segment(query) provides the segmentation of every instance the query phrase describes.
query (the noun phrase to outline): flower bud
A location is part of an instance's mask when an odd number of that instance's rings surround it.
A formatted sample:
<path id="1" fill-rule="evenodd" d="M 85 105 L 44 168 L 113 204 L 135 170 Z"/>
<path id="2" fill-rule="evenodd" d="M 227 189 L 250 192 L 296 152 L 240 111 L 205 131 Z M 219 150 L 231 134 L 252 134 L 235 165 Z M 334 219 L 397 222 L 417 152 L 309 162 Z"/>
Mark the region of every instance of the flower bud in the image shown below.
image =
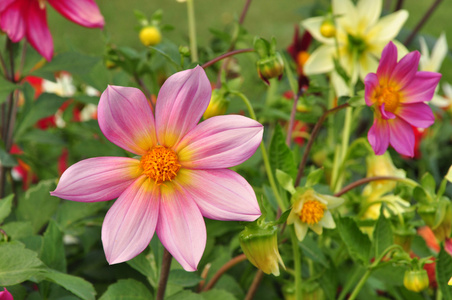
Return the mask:
<path id="1" fill-rule="evenodd" d="M 148 46 L 153 46 L 159 44 L 161 41 L 161 35 L 160 31 L 157 27 L 153 26 L 146 26 L 141 29 L 139 33 L 139 38 L 143 45 Z"/>
<path id="2" fill-rule="evenodd" d="M 279 252 L 277 241 L 277 227 L 271 223 L 258 224 L 259 221 L 249 225 L 240 233 L 239 238 L 240 244 L 243 251 L 250 262 L 255 266 L 267 274 L 271 273 L 275 276 L 279 276 L 280 274 L 278 262 L 284 269 L 285 267 Z"/>
<path id="3" fill-rule="evenodd" d="M 320 27 L 320 32 L 323 37 L 330 38 L 335 36 L 336 32 L 336 28 L 334 22 L 330 18 L 326 18 L 322 23 Z"/>
<path id="4" fill-rule="evenodd" d="M 422 269 L 423 270 L 408 270 L 405 272 L 404 279 L 404 284 L 405 288 L 411 291 L 418 292 L 419 292 L 425 289 L 429 286 L 429 280 L 428 275 L 426 270 Z"/>
<path id="5" fill-rule="evenodd" d="M 0 291 L 0 299 L 3 300 L 14 300 L 12 294 L 5 288 L 4 287 L 4 291 Z"/>
<path id="6" fill-rule="evenodd" d="M 223 91 L 218 89 L 213 89 L 211 99 L 207 108 L 203 115 L 203 118 L 206 119 L 216 116 L 225 114 L 229 104 L 229 100 L 225 97 L 227 93 Z"/>
<path id="7" fill-rule="evenodd" d="M 257 68 L 259 77 L 267 84 L 269 84 L 269 79 L 272 78 L 278 77 L 280 79 L 283 73 L 284 67 L 284 62 L 279 52 L 276 52 L 275 55 L 270 56 L 259 60 L 257 62 Z"/>

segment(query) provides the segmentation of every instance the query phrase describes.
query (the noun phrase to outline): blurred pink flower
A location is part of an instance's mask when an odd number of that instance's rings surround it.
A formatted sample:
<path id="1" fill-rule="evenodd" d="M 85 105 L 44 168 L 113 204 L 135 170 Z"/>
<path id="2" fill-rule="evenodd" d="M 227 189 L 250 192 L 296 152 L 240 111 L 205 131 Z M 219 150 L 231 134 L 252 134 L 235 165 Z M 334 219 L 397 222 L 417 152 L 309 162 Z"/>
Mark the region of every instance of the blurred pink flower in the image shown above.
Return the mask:
<path id="1" fill-rule="evenodd" d="M 14 300 L 13 297 L 9 291 L 5 288 L 4 287 L 4 291 L 0 291 L 0 300 Z"/>
<path id="2" fill-rule="evenodd" d="M 387 150 L 389 143 L 398 153 L 410 157 L 414 157 L 415 135 L 411 127 L 426 128 L 434 124 L 434 116 L 431 109 L 426 102 L 431 100 L 442 74 L 434 72 L 417 71 L 420 57 L 419 51 L 410 52 L 397 63 L 397 47 L 390 41 L 382 52 L 382 56 L 376 73 L 369 73 L 365 78 L 365 98 L 367 105 L 372 107 L 374 111 L 374 122 L 368 133 L 368 140 L 377 156 L 382 154 Z"/>
<path id="3" fill-rule="evenodd" d="M 46 9 L 46 1 L 64 17 L 82 26 L 93 28 L 98 27 L 102 28 L 104 25 L 104 20 L 94 0 L 0 0 L 0 29 L 4 31 L 13 42 L 17 42 L 26 37 L 29 42 L 46 60 L 50 61 L 53 55 L 53 41 L 47 24 Z"/>
<path id="4" fill-rule="evenodd" d="M 140 156 L 135 158 L 123 157 L 102 157 L 86 159 L 71 166 L 64 172 L 56 189 L 50 194 L 69 200 L 85 202 L 103 201 L 118 198 L 106 215 L 102 228 L 102 239 L 107 260 L 111 264 L 119 263 L 133 258 L 147 247 L 155 231 L 163 245 L 187 271 L 195 271 L 206 245 L 206 230 L 203 217 L 220 220 L 254 221 L 261 215 L 254 191 L 244 178 L 227 168 L 240 164 L 252 156 L 262 140 L 263 126 L 254 120 L 239 115 L 217 116 L 198 124 L 211 99 L 211 87 L 203 68 L 199 67 L 174 74 L 161 87 L 157 100 L 154 117 L 148 101 L 139 89 L 110 85 L 101 96 L 98 108 L 98 119 L 101 130 L 110 141 L 124 149 Z"/>

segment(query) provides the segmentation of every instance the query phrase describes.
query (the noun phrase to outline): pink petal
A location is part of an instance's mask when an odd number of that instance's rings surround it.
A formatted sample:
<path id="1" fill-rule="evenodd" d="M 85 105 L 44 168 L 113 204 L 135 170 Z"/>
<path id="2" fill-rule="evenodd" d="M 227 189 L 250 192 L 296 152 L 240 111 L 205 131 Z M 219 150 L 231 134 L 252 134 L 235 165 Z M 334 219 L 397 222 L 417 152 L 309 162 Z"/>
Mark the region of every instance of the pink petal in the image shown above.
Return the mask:
<path id="1" fill-rule="evenodd" d="M 396 118 L 395 114 L 391 112 L 385 110 L 385 103 L 383 103 L 380 107 L 379 105 L 379 110 L 383 119 L 385 120 L 392 119 Z"/>
<path id="2" fill-rule="evenodd" d="M 156 230 L 161 243 L 182 266 L 187 271 L 195 271 L 204 251 L 206 243 L 206 230 L 204 221 L 198 207 L 189 195 L 180 190 L 173 189 L 161 184 L 161 192 L 160 213 Z"/>
<path id="3" fill-rule="evenodd" d="M 0 291 L 0 300 L 14 300 L 12 295 L 6 288 L 6 287 L 2 290 L 4 291 Z"/>
<path id="4" fill-rule="evenodd" d="M 182 188 L 191 195 L 198 206 L 203 216 L 211 219 L 229 221 L 255 221 L 261 214 L 260 209 L 254 191 L 247 181 L 241 176 L 235 172 L 228 169 L 212 170 L 195 170 L 181 169 L 175 182 L 182 182 Z"/>
<path id="5" fill-rule="evenodd" d="M 427 104 L 423 103 L 414 103 L 410 104 L 401 105 L 398 111 L 398 116 L 410 124 L 415 127 L 422 128 L 426 128 L 430 126 L 434 123 L 434 115 L 431 108 Z"/>
<path id="6" fill-rule="evenodd" d="M 167 147 L 171 147 L 177 143 L 186 133 L 196 126 L 207 107 L 210 101 L 211 95 L 211 88 L 210 83 L 203 69 L 199 65 L 196 68 L 179 72 L 169 77 L 160 89 L 156 104 L 156 115 L 157 133 L 160 144 Z"/>
<path id="7" fill-rule="evenodd" d="M 243 162 L 252 156 L 261 142 L 263 133 L 263 126 L 259 123 L 249 118 L 237 115 L 228 115 L 212 117 L 201 123 L 186 135 L 176 147 L 181 165 L 186 168 L 203 169 L 215 169 L 232 167 Z"/>
<path id="8" fill-rule="evenodd" d="M 135 159 L 122 157 L 97 157 L 83 160 L 69 167 L 62 175 L 55 191 L 51 192 L 51 195 L 65 199 L 74 201 L 89 202 L 93 202 L 110 200 L 118 197 L 140 174 L 139 161 Z"/>
<path id="9" fill-rule="evenodd" d="M 52 60 L 53 52 L 53 41 L 47 23 L 46 14 L 46 10 L 39 7 L 39 1 L 29 1 L 28 12 L 26 23 L 26 35 L 29 42 L 37 51 L 40 54 L 48 61 Z"/>
<path id="10" fill-rule="evenodd" d="M 148 245 L 155 231 L 156 225 L 159 218 L 159 188 L 145 176 L 141 176 L 131 185 L 120 196 L 109 210 L 104 220 L 102 227 L 102 241 L 106 257 L 109 264 L 115 264 L 129 260 L 141 253 Z"/>
<path id="11" fill-rule="evenodd" d="M 430 101 L 433 97 L 436 88 L 441 78 L 441 73 L 423 71 L 419 71 L 411 82 L 403 89 L 402 93 L 401 102 L 406 103 L 410 103 L 425 102 Z"/>
<path id="12" fill-rule="evenodd" d="M 375 117 L 374 122 L 368 133 L 368 140 L 374 151 L 376 155 L 381 155 L 385 153 L 388 147 L 389 143 L 389 129 L 387 123 L 387 121 L 382 119 L 378 117 Z"/>
<path id="13" fill-rule="evenodd" d="M 100 12 L 98 7 L 96 3 L 92 0 L 47 0 L 54 8 L 56 10 L 66 18 L 82 26 L 93 28 L 94 27 L 98 27 L 102 28 L 104 25 L 104 19 Z"/>
<path id="14" fill-rule="evenodd" d="M 143 155 L 150 149 L 157 144 L 154 119 L 150 105 L 145 96 L 138 88 L 114 86 L 110 85 L 106 89 L 102 94 L 99 102 L 98 111 L 98 118 L 100 128 L 108 140 L 126 150 L 136 154 Z"/>
<path id="15" fill-rule="evenodd" d="M 388 81 L 397 63 L 397 48 L 394 44 L 393 42 L 389 42 L 385 47 L 382 52 L 382 53 L 379 65 L 376 74 L 380 80 L 383 84 L 387 84 Z"/>
<path id="16" fill-rule="evenodd" d="M 391 76 L 390 81 L 396 83 L 399 90 L 403 89 L 403 88 L 413 80 L 416 74 L 418 67 L 420 57 L 420 53 L 418 51 L 414 51 L 409 53 L 400 60 L 395 67 Z"/>
<path id="17" fill-rule="evenodd" d="M 0 15 L 0 27 L 8 36 L 13 42 L 17 42 L 21 40 L 25 36 L 26 28 L 27 2 L 21 1 L 10 1 L 2 2 L 5 0 L 2 0 L 0 4 L 0 12 L 2 12 Z"/>
<path id="18" fill-rule="evenodd" d="M 388 121 L 389 133 L 389 140 L 391 145 L 398 153 L 406 156 L 413 157 L 414 155 L 414 148 L 415 138 L 413 130 L 410 124 L 400 118 L 398 118 Z"/>
<path id="19" fill-rule="evenodd" d="M 379 81 L 379 77 L 374 73 L 371 73 L 367 74 L 364 80 L 365 88 L 365 99 L 366 103 L 369 107 L 373 105 L 375 101 L 373 101 L 374 97 L 378 90 L 380 85 Z"/>

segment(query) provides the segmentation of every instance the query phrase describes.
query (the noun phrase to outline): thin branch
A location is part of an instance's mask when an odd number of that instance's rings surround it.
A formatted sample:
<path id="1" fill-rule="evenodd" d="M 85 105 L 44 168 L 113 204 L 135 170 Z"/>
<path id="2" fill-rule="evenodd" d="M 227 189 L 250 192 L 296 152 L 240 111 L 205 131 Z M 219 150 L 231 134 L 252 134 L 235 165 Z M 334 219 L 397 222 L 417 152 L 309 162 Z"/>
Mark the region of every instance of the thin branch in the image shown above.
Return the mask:
<path id="1" fill-rule="evenodd" d="M 203 291 L 207 291 L 211 289 L 225 272 L 237 264 L 247 259 L 244 253 L 233 258 L 221 267 L 214 275 L 210 281 L 206 284 L 202 290 Z"/>
<path id="2" fill-rule="evenodd" d="M 409 45 L 420 30 L 425 24 L 427 20 L 431 17 L 432 14 L 440 3 L 443 1 L 441 0 L 435 0 L 435 1 L 430 7 L 422 18 L 415 27 L 411 33 L 404 42 L 404 45 L 407 46 Z"/>
<path id="3" fill-rule="evenodd" d="M 404 2 L 404 0 L 398 0 L 394 11 L 398 11 L 398 10 L 402 9 Z"/>
<path id="4" fill-rule="evenodd" d="M 343 188 L 338 192 L 334 194 L 335 197 L 339 197 L 344 194 L 353 189 L 359 186 L 373 181 L 386 180 L 398 181 L 402 181 L 406 180 L 405 178 L 390 176 L 376 176 L 374 177 L 369 177 L 358 180 L 348 185 Z"/>
<path id="5" fill-rule="evenodd" d="M 252 48 L 248 48 L 244 49 L 241 49 L 229 52 L 226 53 L 216 58 L 215 58 L 208 62 L 202 65 L 202 68 L 206 69 L 206 68 L 219 61 L 223 59 L 237 54 L 249 52 L 254 52 L 254 49 Z"/>
<path id="6" fill-rule="evenodd" d="M 247 0 L 243 9 L 240 17 L 239 22 L 240 25 L 243 24 L 245 18 L 247 13 L 252 0 Z M 232 48 L 231 50 L 233 50 Z"/>
<path id="7" fill-rule="evenodd" d="M 172 257 L 168 250 L 164 249 L 163 257 L 160 276 L 158 288 L 157 293 L 156 300 L 163 300 L 164 298 L 167 283 L 168 279 L 171 262 L 172 261 Z"/>
<path id="8" fill-rule="evenodd" d="M 256 274 L 250 287 L 246 295 L 245 300 L 251 300 L 253 299 L 259 285 L 264 275 L 263 271 L 262 271 L 259 269 L 256 273 Z"/>
<path id="9" fill-rule="evenodd" d="M 319 131 L 321 126 L 326 118 L 329 114 L 335 112 L 344 108 L 349 107 L 349 103 L 346 103 L 339 106 L 333 108 L 324 112 L 324 113 L 318 120 L 313 130 L 306 146 L 305 150 L 303 154 L 302 160 L 300 163 L 298 172 L 295 183 L 295 187 L 298 186 L 302 178 L 308 157 L 310 151 L 314 141 Z"/>
<path id="10" fill-rule="evenodd" d="M 286 144 L 290 147 L 292 139 L 292 134 L 295 121 L 295 117 L 296 113 L 298 100 L 300 95 L 298 93 L 294 93 L 293 100 L 293 104 L 289 121 L 288 127 L 288 131 L 286 139 Z"/>

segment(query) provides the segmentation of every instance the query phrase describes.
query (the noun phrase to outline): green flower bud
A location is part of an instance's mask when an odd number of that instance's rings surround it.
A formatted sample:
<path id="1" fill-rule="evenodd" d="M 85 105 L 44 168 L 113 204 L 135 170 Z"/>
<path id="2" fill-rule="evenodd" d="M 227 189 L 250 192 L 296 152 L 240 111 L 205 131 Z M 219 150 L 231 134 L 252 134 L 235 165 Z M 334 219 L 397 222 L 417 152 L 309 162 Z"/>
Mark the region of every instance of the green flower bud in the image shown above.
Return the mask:
<path id="1" fill-rule="evenodd" d="M 405 288 L 411 291 L 418 292 L 419 292 L 425 289 L 429 286 L 429 280 L 428 275 L 426 270 L 422 269 L 423 270 L 408 270 L 405 272 L 404 279 L 404 284 Z"/>
<path id="2" fill-rule="evenodd" d="M 216 116 L 225 114 L 226 111 L 229 105 L 229 101 L 226 97 L 226 93 L 223 91 L 218 89 L 214 89 L 212 93 L 211 99 L 209 104 L 206 110 L 203 115 L 204 119 L 207 119 Z"/>
<path id="3" fill-rule="evenodd" d="M 240 244 L 243 251 L 250 262 L 255 266 L 267 274 L 271 273 L 276 276 L 280 276 L 279 263 L 284 269 L 285 267 L 279 252 L 277 241 L 277 232 L 278 228 L 272 223 L 268 223 L 260 224 L 259 221 L 246 226 L 244 230 L 240 233 L 239 238 Z"/>
<path id="4" fill-rule="evenodd" d="M 279 52 L 274 53 L 276 54 L 261 59 L 257 61 L 257 69 L 259 77 L 268 85 L 270 80 L 268 79 L 277 77 L 280 79 L 282 76 L 284 68 L 284 62 Z"/>

